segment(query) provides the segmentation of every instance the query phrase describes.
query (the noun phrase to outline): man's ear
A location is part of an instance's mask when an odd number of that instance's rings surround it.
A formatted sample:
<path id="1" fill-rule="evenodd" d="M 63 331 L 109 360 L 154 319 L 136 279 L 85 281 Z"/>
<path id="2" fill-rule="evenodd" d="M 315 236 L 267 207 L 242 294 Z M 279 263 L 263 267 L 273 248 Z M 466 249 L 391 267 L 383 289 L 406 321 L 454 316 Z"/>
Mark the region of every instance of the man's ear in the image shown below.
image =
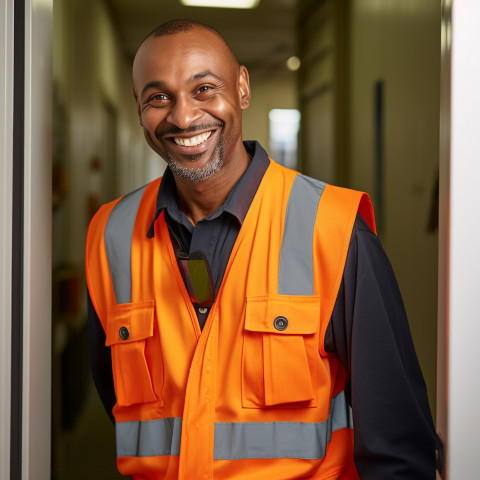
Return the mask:
<path id="1" fill-rule="evenodd" d="M 243 110 L 247 109 L 250 103 L 251 94 L 250 89 L 249 80 L 249 76 L 248 71 L 245 66 L 241 65 L 240 67 L 239 74 L 238 93 L 239 91 L 241 109 Z"/>
<path id="2" fill-rule="evenodd" d="M 140 124 L 143 128 L 143 125 L 141 115 L 141 111 L 140 104 L 135 88 L 136 87 L 132 87 L 132 93 L 134 97 L 137 107 L 137 113 L 139 118 Z"/>

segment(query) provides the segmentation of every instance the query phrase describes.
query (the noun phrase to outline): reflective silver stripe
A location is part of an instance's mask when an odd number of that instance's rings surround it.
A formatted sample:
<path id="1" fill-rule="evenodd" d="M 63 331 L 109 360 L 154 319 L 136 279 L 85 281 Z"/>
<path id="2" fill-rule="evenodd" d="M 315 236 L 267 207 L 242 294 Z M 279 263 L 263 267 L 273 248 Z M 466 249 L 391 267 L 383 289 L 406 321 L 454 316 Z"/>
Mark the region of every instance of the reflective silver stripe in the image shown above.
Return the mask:
<path id="1" fill-rule="evenodd" d="M 278 290 L 278 294 L 291 295 L 313 295 L 313 233 L 318 205 L 326 184 L 320 181 L 301 175 L 296 175 L 289 197 L 287 208 L 280 256 Z"/>
<path id="2" fill-rule="evenodd" d="M 316 423 L 294 422 L 216 422 L 215 427 L 214 458 L 218 460 L 233 460 L 251 458 L 283 458 L 316 459 L 324 457 L 332 432 L 345 428 L 353 428 L 351 410 L 342 392 L 332 399 L 331 411 L 326 421 Z M 131 456 L 140 457 L 170 455 L 179 455 L 182 423 L 182 418 L 168 418 L 160 420 L 121 422 L 116 422 L 117 456 Z"/>
<path id="3" fill-rule="evenodd" d="M 332 422 L 331 433 L 341 429 L 346 428 L 353 428 L 353 423 L 352 408 L 348 403 L 346 399 L 344 391 L 342 391 L 333 398 L 332 403 L 330 415 Z"/>
<path id="4" fill-rule="evenodd" d="M 317 459 L 325 457 L 327 445 L 330 441 L 332 432 L 345 428 L 352 428 L 352 417 L 343 391 L 332 400 L 331 410 L 327 421 L 315 423 L 295 422 L 215 423 L 215 434 L 214 458 L 218 460 L 232 460 L 252 458 L 263 458 L 267 459 L 278 458 Z"/>
<path id="5" fill-rule="evenodd" d="M 171 455 L 179 456 L 180 452 L 180 446 L 182 418 L 167 418 L 158 420 L 119 422 L 116 423 L 116 440 L 117 456 L 120 457 L 128 456 L 141 457 Z"/>
<path id="6" fill-rule="evenodd" d="M 107 256 L 114 291 L 117 303 L 118 304 L 131 302 L 131 250 L 133 231 L 135 221 L 138 208 L 146 186 L 145 186 L 122 198 L 115 206 L 110 214 L 104 233 L 104 238 Z"/>

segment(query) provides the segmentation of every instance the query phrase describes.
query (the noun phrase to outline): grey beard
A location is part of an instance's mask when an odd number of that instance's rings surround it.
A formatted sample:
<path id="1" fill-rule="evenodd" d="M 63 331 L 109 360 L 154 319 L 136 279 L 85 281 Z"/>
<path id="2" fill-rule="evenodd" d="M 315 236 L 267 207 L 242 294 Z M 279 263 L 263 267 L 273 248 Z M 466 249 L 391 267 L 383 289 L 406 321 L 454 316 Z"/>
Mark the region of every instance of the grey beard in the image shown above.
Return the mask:
<path id="1" fill-rule="evenodd" d="M 223 150 L 222 146 L 218 146 L 215 151 L 213 157 L 210 162 L 206 164 L 203 168 L 186 167 L 179 165 L 175 159 L 169 156 L 166 160 L 172 172 L 180 178 L 194 183 L 198 183 L 207 180 L 217 173 L 221 168 L 223 164 Z"/>

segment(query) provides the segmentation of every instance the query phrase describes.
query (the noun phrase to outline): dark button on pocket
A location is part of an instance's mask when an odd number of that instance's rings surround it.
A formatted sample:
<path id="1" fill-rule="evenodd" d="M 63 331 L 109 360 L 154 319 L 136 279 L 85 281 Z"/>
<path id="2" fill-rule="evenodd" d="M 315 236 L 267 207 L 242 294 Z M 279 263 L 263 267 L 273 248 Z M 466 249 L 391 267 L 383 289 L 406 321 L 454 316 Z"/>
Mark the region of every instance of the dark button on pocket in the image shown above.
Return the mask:
<path id="1" fill-rule="evenodd" d="M 129 331 L 126 327 L 122 326 L 119 330 L 119 335 L 121 339 L 125 341 L 128 340 L 129 336 Z"/>
<path id="2" fill-rule="evenodd" d="M 275 329 L 279 331 L 281 331 L 285 330 L 288 326 L 288 321 L 286 317 L 282 316 L 279 316 L 275 318 L 273 324 Z"/>

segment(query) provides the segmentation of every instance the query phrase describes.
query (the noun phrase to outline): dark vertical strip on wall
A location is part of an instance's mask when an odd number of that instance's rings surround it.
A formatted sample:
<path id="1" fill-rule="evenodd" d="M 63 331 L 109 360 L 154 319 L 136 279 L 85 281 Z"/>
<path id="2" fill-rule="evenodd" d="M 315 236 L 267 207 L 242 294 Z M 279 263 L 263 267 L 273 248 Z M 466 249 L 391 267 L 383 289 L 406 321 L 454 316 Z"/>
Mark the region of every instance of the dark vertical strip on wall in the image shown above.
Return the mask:
<path id="1" fill-rule="evenodd" d="M 377 231 L 381 236 L 384 224 L 384 84 L 382 80 L 375 82 L 374 91 L 374 153 L 375 157 L 374 161 L 375 175 L 374 202 Z"/>
<path id="2" fill-rule="evenodd" d="M 13 104 L 13 168 L 12 257 L 12 315 L 11 402 L 11 427 L 10 480 L 17 480 L 22 478 L 22 386 L 23 358 L 23 250 L 24 242 L 24 117 L 25 95 L 24 89 L 25 81 L 25 4 L 24 0 L 15 0 L 14 5 L 14 81 Z"/>

